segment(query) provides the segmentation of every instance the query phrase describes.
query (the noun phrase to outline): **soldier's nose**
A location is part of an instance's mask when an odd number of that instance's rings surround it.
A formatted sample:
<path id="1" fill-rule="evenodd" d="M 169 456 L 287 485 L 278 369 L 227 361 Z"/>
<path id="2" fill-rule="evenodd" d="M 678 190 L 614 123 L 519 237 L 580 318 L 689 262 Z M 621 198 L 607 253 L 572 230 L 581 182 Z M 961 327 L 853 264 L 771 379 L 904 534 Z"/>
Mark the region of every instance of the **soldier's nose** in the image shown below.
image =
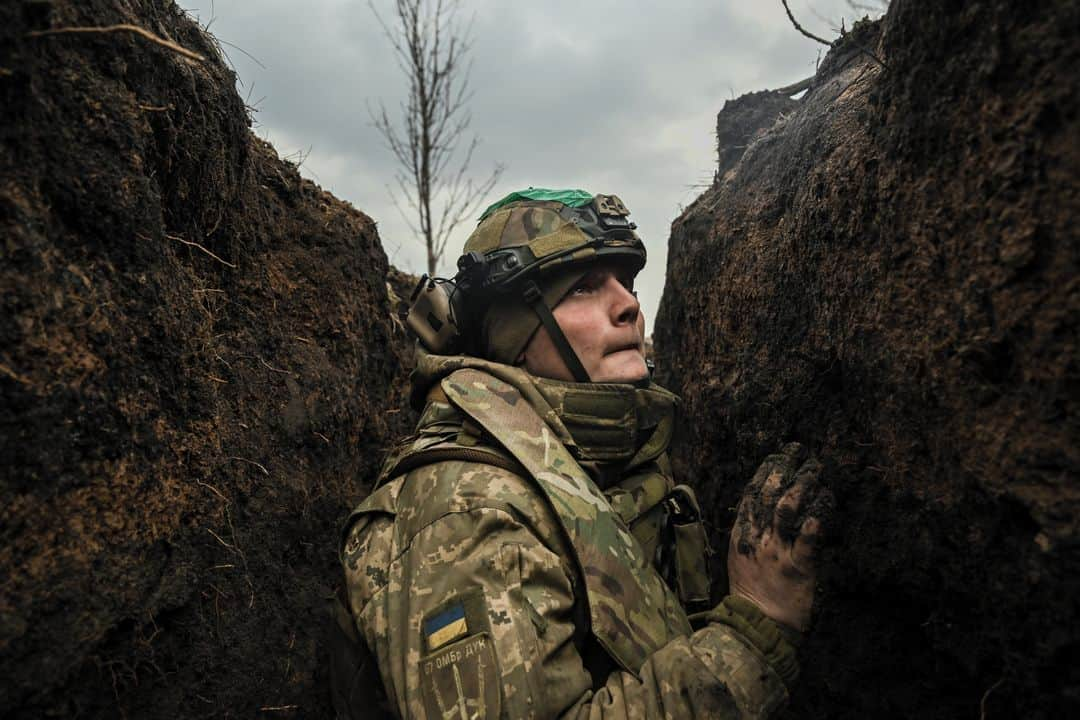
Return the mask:
<path id="1" fill-rule="evenodd" d="M 640 311 L 640 305 L 636 292 L 629 289 L 612 276 L 608 281 L 612 286 L 614 297 L 612 308 L 614 317 L 617 324 L 630 324 L 636 322 Z"/>

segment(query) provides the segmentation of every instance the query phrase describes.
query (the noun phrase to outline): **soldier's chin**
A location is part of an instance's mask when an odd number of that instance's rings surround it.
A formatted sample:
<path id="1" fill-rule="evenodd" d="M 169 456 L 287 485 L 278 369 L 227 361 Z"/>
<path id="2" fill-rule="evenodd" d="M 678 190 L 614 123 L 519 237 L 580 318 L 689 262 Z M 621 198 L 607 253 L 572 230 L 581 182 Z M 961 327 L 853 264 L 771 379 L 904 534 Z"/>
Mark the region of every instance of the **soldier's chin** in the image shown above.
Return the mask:
<path id="1" fill-rule="evenodd" d="M 621 383 L 632 383 L 642 380 L 648 375 L 648 371 L 643 354 L 635 349 L 628 349 L 605 356 L 597 374 L 591 378 L 594 382 Z"/>

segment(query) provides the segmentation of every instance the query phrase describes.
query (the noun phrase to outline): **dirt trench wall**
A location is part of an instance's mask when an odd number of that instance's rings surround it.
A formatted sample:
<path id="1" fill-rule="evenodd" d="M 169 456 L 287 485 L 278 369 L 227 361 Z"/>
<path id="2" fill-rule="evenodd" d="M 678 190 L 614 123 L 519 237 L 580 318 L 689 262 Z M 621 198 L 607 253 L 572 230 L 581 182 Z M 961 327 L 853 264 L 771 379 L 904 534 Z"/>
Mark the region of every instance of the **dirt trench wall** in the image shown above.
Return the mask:
<path id="1" fill-rule="evenodd" d="M 325 601 L 338 577 L 334 545 L 343 513 L 365 493 L 384 446 L 397 428 L 396 358 L 385 283 L 387 263 L 372 220 L 303 179 L 250 131 L 247 112 L 214 42 L 171 2 L 102 0 L 42 2 L 26 0 L 0 5 L 0 205 L 2 314 L 0 318 L 0 702 L 5 717 L 237 717 L 330 715 L 322 646 Z M 130 32 L 28 36 L 34 30 L 132 23 L 207 58 L 200 63 Z"/>
<path id="2" fill-rule="evenodd" d="M 1079 530 L 1080 490 L 1078 323 L 1079 314 L 1080 104 L 1076 90 L 1080 66 L 1080 4 L 895 0 L 883 21 L 858 25 L 824 60 L 811 90 L 791 110 L 778 106 L 737 161 L 722 142 L 718 180 L 672 226 L 666 289 L 654 333 L 662 380 L 685 398 L 685 422 L 675 464 L 702 491 L 721 548 L 740 489 L 763 456 L 788 439 L 802 440 L 822 457 L 839 504 L 837 531 L 825 550 L 817 616 L 804 652 L 803 679 L 788 716 L 844 718 L 1072 717 L 1080 709 Z M 719 113 L 720 137 L 741 137 L 752 114 L 736 103 Z"/>

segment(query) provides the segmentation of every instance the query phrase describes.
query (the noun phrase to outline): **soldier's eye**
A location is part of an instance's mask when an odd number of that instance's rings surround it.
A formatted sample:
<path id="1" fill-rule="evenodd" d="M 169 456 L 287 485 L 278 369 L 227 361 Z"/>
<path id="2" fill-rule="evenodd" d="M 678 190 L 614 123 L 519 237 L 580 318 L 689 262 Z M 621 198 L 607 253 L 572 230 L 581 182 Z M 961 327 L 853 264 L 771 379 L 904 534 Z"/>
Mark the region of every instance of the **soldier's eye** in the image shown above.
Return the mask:
<path id="1" fill-rule="evenodd" d="M 592 272 L 580 281 L 572 290 L 570 294 L 577 295 L 587 294 L 596 290 L 603 283 L 602 279 Z"/>

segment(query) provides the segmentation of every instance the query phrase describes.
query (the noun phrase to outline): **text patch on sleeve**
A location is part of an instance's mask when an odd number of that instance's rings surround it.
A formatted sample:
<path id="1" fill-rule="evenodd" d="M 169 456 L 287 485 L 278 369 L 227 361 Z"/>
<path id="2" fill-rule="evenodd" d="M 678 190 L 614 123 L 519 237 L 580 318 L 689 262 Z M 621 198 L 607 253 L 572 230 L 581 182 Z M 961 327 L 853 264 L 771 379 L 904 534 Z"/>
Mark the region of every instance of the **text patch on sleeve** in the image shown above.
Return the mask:
<path id="1" fill-rule="evenodd" d="M 481 720 L 499 717 L 501 698 L 499 676 L 490 635 L 486 632 L 464 638 L 424 657 L 420 661 L 421 686 L 426 714 L 431 718 L 445 718 L 453 720 Z"/>

